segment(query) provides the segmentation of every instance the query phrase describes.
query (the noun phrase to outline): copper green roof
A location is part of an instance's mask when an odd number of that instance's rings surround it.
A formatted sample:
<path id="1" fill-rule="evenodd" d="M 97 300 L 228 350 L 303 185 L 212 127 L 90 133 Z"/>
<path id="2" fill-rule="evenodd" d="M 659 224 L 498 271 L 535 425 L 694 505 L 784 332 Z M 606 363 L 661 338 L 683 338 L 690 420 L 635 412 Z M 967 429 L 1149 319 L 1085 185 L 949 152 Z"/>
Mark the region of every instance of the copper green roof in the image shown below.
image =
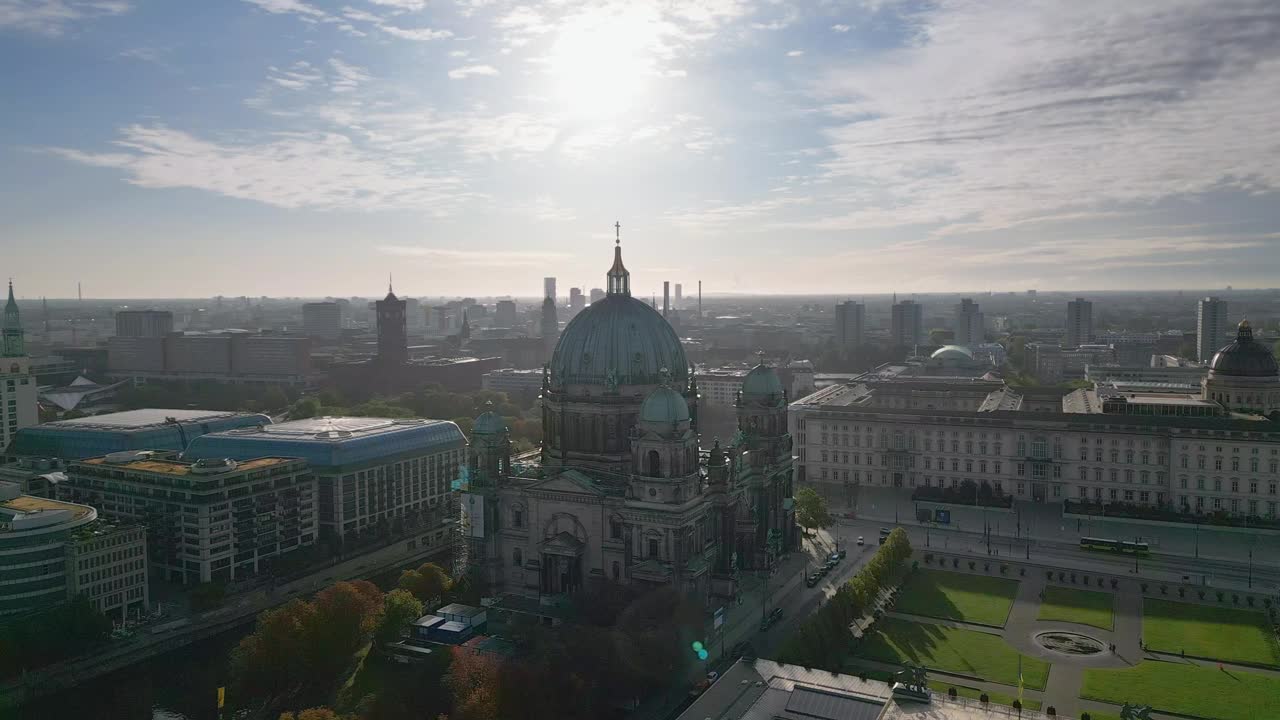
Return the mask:
<path id="1" fill-rule="evenodd" d="M 507 429 L 505 422 L 501 416 L 491 410 L 488 410 L 475 419 L 472 431 L 473 435 L 502 435 Z"/>
<path id="2" fill-rule="evenodd" d="M 632 297 L 629 292 L 629 274 L 622 264 L 620 248 L 615 248 L 615 262 L 608 275 L 610 291 L 603 299 L 590 305 L 571 320 L 561 335 L 550 364 L 550 378 L 553 388 L 568 385 L 597 385 L 607 392 L 622 385 L 652 385 L 664 382 L 664 369 L 675 387 L 683 387 L 688 381 L 688 363 L 678 336 L 665 319 L 655 309 Z"/>
<path id="3" fill-rule="evenodd" d="M 640 407 L 639 422 L 661 424 L 672 424 L 691 420 L 687 400 L 674 390 L 666 386 L 661 386 L 651 391 Z"/>
<path id="4" fill-rule="evenodd" d="M 777 401 L 782 399 L 784 392 L 783 386 L 774 369 L 761 363 L 751 370 L 744 379 L 742 387 L 742 397 L 744 401 Z"/>

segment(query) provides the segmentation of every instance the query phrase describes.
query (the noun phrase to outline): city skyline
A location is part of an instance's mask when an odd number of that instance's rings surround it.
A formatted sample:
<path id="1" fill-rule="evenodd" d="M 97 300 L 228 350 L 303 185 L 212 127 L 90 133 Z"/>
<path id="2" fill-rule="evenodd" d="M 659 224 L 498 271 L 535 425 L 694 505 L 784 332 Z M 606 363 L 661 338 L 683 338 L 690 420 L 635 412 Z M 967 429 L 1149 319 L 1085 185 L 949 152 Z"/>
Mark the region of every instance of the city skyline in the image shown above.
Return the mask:
<path id="1" fill-rule="evenodd" d="M 560 3 L 250 0 L 184 9 L 142 1 L 8 0 L 0 3 L 4 95 L 21 109 L 4 117 L 0 206 L 9 222 L 6 259 L 24 297 L 74 297 L 77 278 L 102 298 L 372 295 L 391 269 L 411 296 L 530 295 L 541 275 L 585 288 L 600 286 L 617 219 L 639 294 L 661 293 L 661 281 L 704 282 L 709 292 L 820 295 L 972 292 L 974 288 L 1078 291 L 1274 286 L 1279 154 L 1268 120 L 1280 113 L 1280 21 L 1264 2 L 1135 2 L 1107 12 L 1069 2 L 998 6 L 880 0 L 814 7 L 801 3 Z"/>

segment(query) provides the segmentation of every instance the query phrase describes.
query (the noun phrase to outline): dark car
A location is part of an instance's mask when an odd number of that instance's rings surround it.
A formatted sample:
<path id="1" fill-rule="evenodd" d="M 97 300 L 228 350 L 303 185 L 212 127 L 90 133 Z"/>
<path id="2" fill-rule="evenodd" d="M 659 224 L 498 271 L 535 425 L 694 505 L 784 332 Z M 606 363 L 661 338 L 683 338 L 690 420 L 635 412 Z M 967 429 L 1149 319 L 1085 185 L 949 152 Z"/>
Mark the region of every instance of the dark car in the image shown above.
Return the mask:
<path id="1" fill-rule="evenodd" d="M 838 565 L 841 560 L 843 559 L 843 555 L 839 552 L 832 552 L 828 557 L 828 563 L 834 563 Z"/>
<path id="2" fill-rule="evenodd" d="M 846 549 L 842 549 L 838 551 L 838 555 L 841 560 L 845 559 L 847 556 L 847 551 Z"/>
<path id="3" fill-rule="evenodd" d="M 740 657 L 746 659 L 755 659 L 755 653 L 754 649 L 750 643 L 745 641 L 737 643 L 732 649 L 731 654 L 732 657 Z"/>
<path id="4" fill-rule="evenodd" d="M 817 585 L 821 581 L 822 577 L 819 573 L 815 572 L 809 575 L 806 579 L 806 586 L 811 588 Z"/>

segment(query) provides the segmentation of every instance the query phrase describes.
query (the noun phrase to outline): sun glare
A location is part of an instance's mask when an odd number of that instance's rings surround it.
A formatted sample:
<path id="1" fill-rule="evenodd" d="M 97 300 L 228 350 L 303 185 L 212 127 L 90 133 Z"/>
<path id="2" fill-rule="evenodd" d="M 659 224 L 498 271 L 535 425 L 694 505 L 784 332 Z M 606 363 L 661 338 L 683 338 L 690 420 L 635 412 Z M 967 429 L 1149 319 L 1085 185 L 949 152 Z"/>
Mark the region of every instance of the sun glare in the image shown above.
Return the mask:
<path id="1" fill-rule="evenodd" d="M 555 96 L 566 113 L 583 118 L 612 117 L 633 107 L 644 94 L 654 73 L 657 48 L 656 25 L 650 18 L 636 12 L 585 14 L 565 23 L 549 51 L 548 68 L 554 87 Z"/>

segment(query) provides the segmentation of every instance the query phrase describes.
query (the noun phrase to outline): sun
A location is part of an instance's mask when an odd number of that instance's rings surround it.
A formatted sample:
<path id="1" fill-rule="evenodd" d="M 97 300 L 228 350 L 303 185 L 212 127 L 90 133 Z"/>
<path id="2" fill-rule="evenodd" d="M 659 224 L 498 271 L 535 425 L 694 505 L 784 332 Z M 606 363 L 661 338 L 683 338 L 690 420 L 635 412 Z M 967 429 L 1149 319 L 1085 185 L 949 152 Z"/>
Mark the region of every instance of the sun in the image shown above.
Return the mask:
<path id="1" fill-rule="evenodd" d="M 656 22 L 639 10 L 605 11 L 585 12 L 569 19 L 563 24 L 549 51 L 548 66 L 556 100 L 567 114 L 582 118 L 610 118 L 632 109 L 645 94 L 656 70 L 658 42 Z"/>

